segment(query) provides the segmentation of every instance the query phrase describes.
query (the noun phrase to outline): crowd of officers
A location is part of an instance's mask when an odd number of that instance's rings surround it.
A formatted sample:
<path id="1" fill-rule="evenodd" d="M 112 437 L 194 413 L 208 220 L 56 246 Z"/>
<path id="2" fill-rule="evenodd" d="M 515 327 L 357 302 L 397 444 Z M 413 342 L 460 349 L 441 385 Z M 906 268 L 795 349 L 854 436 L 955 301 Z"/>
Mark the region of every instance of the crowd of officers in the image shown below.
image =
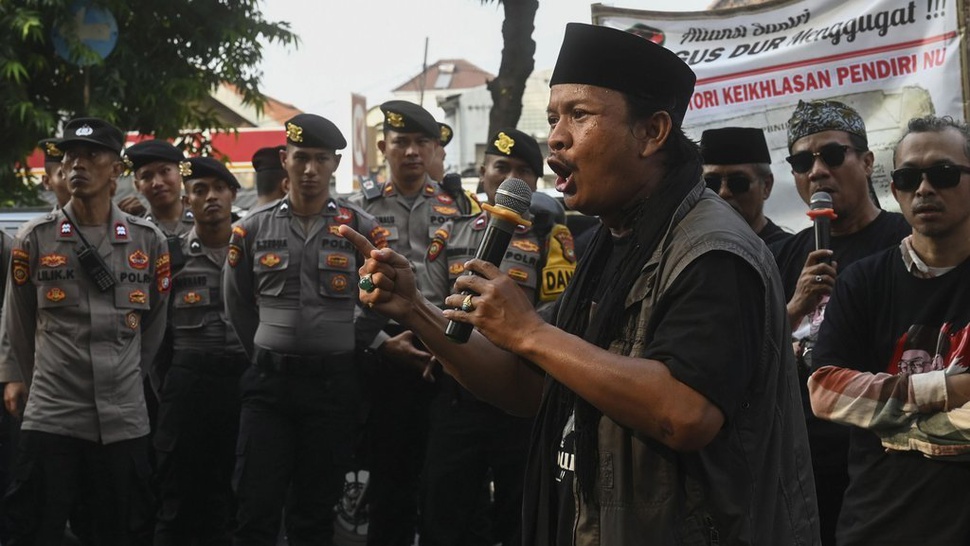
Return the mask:
<path id="1" fill-rule="evenodd" d="M 348 224 L 379 248 L 388 245 L 409 256 L 428 294 L 441 302 L 483 238 L 488 220 L 475 195 L 436 180 L 452 130 L 419 106 L 402 100 L 384 103 L 384 137 L 379 144 L 391 173 L 386 184 L 367 182 L 360 193 L 347 199 L 330 194 L 330 181 L 347 143 L 333 122 L 314 114 L 299 114 L 286 122 L 286 144 L 259 150 L 253 157 L 259 203 L 240 220 L 231 210 L 240 184 L 224 164 L 210 157 L 188 157 L 166 140 L 143 140 L 125 148 L 123 132 L 99 118 L 69 120 L 60 138 L 45 139 L 45 186 L 58 198 L 57 208 L 1 241 L 10 279 L 4 310 L 0 380 L 4 385 L 3 502 L 0 544 L 61 544 L 67 526 L 82 544 L 276 544 L 283 532 L 289 544 L 330 544 L 334 533 L 333 517 L 348 471 L 362 467 L 370 471 L 366 503 L 369 544 L 411 544 L 417 531 L 425 544 L 512 544 L 516 537 L 528 420 L 510 417 L 474 398 L 447 376 L 412 334 L 361 305 L 357 297 L 361 256 L 337 231 Z M 532 226 L 517 230 L 502 265 L 536 304 L 548 306 L 564 289 L 577 261 L 562 205 L 537 193 Z M 480 170 L 488 201 L 505 178 L 520 177 L 534 190 L 544 165 L 537 141 L 512 127 L 493 135 Z M 119 177 L 128 172 L 142 198 L 113 199 Z"/>
<path id="2" fill-rule="evenodd" d="M 331 544 L 334 508 L 343 493 L 345 474 L 357 466 L 368 469 L 368 544 L 393 546 L 413 543 L 437 545 L 518 544 L 522 481 L 532 420 L 508 415 L 478 399 L 447 374 L 412 332 L 358 301 L 359 269 L 364 259 L 338 229 L 346 224 L 379 248 L 389 247 L 408 258 L 424 297 L 441 307 L 481 242 L 490 217 L 474 197 L 439 181 L 450 129 L 414 103 L 392 100 L 381 105 L 385 128 L 379 145 L 391 173 L 386 183 L 365 182 L 360 192 L 346 199 L 329 194 L 329 184 L 347 142 L 333 123 L 315 114 L 300 114 L 286 122 L 286 143 L 253 156 L 261 202 L 239 221 L 231 211 L 240 184 L 221 162 L 208 157 L 187 157 L 166 141 L 146 140 L 125 148 L 123 133 L 100 118 L 73 118 L 60 137 L 42 142 L 48 160 L 43 182 L 59 200 L 56 210 L 23 226 L 16 239 L 2 238 L 5 289 L 0 337 L 0 380 L 16 438 L 16 454 L 3 453 L 4 493 L 0 541 L 5 545 L 60 544 L 67 523 L 83 544 L 276 544 L 282 528 L 290 545 Z M 871 459 L 849 461 L 850 429 L 814 417 L 806 385 L 825 308 L 840 270 L 870 255 L 899 246 L 912 231 L 903 215 L 882 210 L 872 190 L 873 159 L 860 113 L 838 101 L 800 102 L 789 121 L 788 145 L 795 186 L 806 205 L 815 191 L 828 191 L 836 201 L 830 249 L 818 249 L 811 229 L 789 234 L 763 216 L 773 185 L 768 148 L 761 129 L 730 127 L 705 131 L 701 139 L 704 183 L 733 207 L 772 252 L 782 280 L 805 409 L 815 489 L 822 543 L 834 545 L 838 520 L 840 537 L 858 536 L 870 509 L 864 490 L 848 489 L 850 477 L 871 472 Z M 576 267 L 577 255 L 560 206 L 534 194 L 531 226 L 517 229 L 501 266 L 547 320 Z M 480 171 L 483 190 L 491 204 L 502 180 L 519 177 L 534 190 L 545 164 L 537 141 L 512 127 L 490 137 Z M 150 207 L 135 199 L 112 201 L 117 180 L 127 170 Z"/>

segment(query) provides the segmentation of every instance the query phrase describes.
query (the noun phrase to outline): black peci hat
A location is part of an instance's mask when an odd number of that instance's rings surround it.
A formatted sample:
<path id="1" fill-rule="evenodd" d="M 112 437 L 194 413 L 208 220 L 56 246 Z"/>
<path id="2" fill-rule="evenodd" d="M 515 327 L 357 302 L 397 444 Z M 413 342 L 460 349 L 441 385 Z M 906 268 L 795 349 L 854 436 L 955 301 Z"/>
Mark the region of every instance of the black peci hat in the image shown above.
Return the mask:
<path id="1" fill-rule="evenodd" d="M 251 160 L 253 168 L 255 172 L 280 171 L 284 171 L 280 157 L 280 152 L 285 151 L 286 147 L 282 145 L 278 146 L 261 148 L 254 153 Z"/>
<path id="2" fill-rule="evenodd" d="M 332 150 L 340 150 L 346 147 L 347 143 L 339 129 L 329 120 L 318 115 L 303 113 L 295 116 L 285 123 L 287 144 L 300 147 L 321 148 Z"/>
<path id="3" fill-rule="evenodd" d="M 513 128 L 503 128 L 492 137 L 484 153 L 488 155 L 495 155 L 507 157 L 513 157 L 525 161 L 538 177 L 542 177 L 544 160 L 537 141 L 525 133 Z"/>
<path id="4" fill-rule="evenodd" d="M 390 130 L 401 133 L 421 133 L 431 137 L 440 142 L 443 135 L 438 123 L 430 113 L 419 105 L 407 101 L 393 100 L 381 104 L 380 108 L 384 115 L 384 130 Z"/>
<path id="5" fill-rule="evenodd" d="M 183 176 L 185 184 L 192 180 L 205 177 L 213 177 L 223 180 L 230 188 L 239 189 L 241 186 L 236 178 L 226 167 L 222 162 L 210 157 L 192 157 L 187 160 L 188 164 L 188 173 Z"/>
<path id="6" fill-rule="evenodd" d="M 578 23 L 568 23 L 557 62 L 550 80 L 550 86 L 561 84 L 586 84 L 615 90 L 634 96 L 647 98 L 669 103 L 667 110 L 676 125 L 680 125 L 686 112 L 696 81 L 696 76 L 687 64 L 671 51 L 635 34 L 611 28 Z"/>
<path id="7" fill-rule="evenodd" d="M 733 165 L 759 163 L 772 163 L 763 130 L 759 128 L 727 127 L 723 128 L 706 130 L 702 134 L 700 146 L 704 164 L 711 165 Z"/>
<path id="8" fill-rule="evenodd" d="M 113 151 L 120 154 L 123 148 L 124 136 L 121 130 L 104 120 L 97 118 L 86 117 L 71 119 L 65 126 L 63 136 L 57 146 L 64 152 L 76 144 L 93 144 Z"/>

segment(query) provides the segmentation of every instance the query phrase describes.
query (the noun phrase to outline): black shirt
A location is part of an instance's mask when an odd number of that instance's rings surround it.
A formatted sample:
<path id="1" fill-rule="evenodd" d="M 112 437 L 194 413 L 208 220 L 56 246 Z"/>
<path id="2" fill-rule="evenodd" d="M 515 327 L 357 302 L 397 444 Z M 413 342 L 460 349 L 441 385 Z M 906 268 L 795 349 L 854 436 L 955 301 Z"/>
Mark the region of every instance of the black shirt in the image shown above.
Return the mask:
<path id="1" fill-rule="evenodd" d="M 871 372 L 895 373 L 900 368 L 907 368 L 914 354 L 924 354 L 920 368 L 908 371 L 925 372 L 946 367 L 952 353 L 970 334 L 966 326 L 970 320 L 970 259 L 940 277 L 929 279 L 918 278 L 906 271 L 898 246 L 860 261 L 840 275 L 827 309 L 814 352 L 814 361 L 818 366 L 831 365 Z M 905 544 L 970 545 L 970 504 L 962 501 L 970 490 L 970 463 L 928 459 L 917 452 L 886 452 L 875 433 L 852 427 L 848 459 L 850 483 L 845 495 L 838 526 L 838 543 L 845 546 L 867 544 Z"/>

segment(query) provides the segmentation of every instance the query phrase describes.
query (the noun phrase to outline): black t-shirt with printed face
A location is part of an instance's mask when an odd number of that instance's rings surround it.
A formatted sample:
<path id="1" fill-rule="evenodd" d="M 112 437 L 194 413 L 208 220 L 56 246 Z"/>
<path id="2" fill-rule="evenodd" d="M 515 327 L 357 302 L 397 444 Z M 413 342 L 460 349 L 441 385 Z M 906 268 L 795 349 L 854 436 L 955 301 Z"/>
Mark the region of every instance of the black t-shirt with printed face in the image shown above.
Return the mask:
<path id="1" fill-rule="evenodd" d="M 901 369 L 918 373 L 945 368 L 960 341 L 970 336 L 970 259 L 944 275 L 930 279 L 917 278 L 907 271 L 898 247 L 862 260 L 841 273 L 827 308 L 814 352 L 816 366 L 832 365 L 875 373 L 895 373 Z M 873 432 L 853 427 L 850 434 L 849 464 L 850 484 L 846 492 L 838 527 L 839 545 L 872 544 L 905 544 L 970 545 L 970 503 L 964 502 L 970 487 L 970 463 L 932 460 L 916 452 L 886 452 Z"/>
<path id="2" fill-rule="evenodd" d="M 860 259 L 898 245 L 903 238 L 911 233 L 911 228 L 901 214 L 882 211 L 872 222 L 861 230 L 850 235 L 831 238 L 831 248 L 839 273 Z M 801 368 L 799 381 L 814 466 L 818 468 L 845 468 L 848 431 L 844 426 L 816 419 L 811 411 L 806 384 L 808 372 Z M 809 253 L 815 250 L 814 229 L 810 227 L 801 231 L 791 238 L 778 245 L 771 246 L 780 271 L 786 301 L 790 301 L 794 294 L 797 282 Z M 810 316 L 813 334 L 810 344 L 814 343 L 814 337 L 824 316 L 824 300 L 816 313 Z M 792 328 L 797 329 L 799 325 L 793 323 Z"/>
<path id="3" fill-rule="evenodd" d="M 727 422 L 731 420 L 740 406 L 761 354 L 765 313 L 765 289 L 758 272 L 740 257 L 724 251 L 711 251 L 697 258 L 674 280 L 654 311 L 650 322 L 657 325 L 644 357 L 664 363 L 675 378 L 706 397 L 721 410 Z M 558 545 L 571 545 L 575 518 L 574 473 L 565 467 L 574 466 L 575 438 L 571 427 L 566 426 L 553 468 L 556 473 L 558 517 Z M 603 278 L 610 278 L 619 261 L 611 259 L 605 264 Z M 742 513 L 747 507 L 721 507 L 724 513 Z M 722 498 L 747 498 L 746 492 L 718 495 Z M 707 472 L 731 471 L 727 469 L 705 468 Z M 777 502 L 773 499 L 757 499 L 752 502 Z M 613 250 L 625 252 L 622 246 Z"/>

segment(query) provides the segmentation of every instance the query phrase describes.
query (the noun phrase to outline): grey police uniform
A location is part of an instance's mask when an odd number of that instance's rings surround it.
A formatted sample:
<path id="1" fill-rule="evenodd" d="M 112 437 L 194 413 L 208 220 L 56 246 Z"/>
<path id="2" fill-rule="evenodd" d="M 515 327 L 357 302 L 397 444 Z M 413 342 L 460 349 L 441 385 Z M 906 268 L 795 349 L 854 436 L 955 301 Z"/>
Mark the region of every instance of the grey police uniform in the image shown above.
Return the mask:
<path id="1" fill-rule="evenodd" d="M 394 546 L 412 543 L 416 524 L 418 475 L 423 464 L 428 424 L 428 409 L 434 390 L 408 367 L 396 362 L 381 362 L 365 382 L 371 404 L 362 457 L 370 471 L 368 544 Z M 376 184 L 366 181 L 361 192 L 349 198 L 374 216 L 386 231 L 388 246 L 407 257 L 416 270 L 416 278 L 422 278 L 425 266 L 423 257 L 435 231 L 444 224 L 469 212 L 470 203 L 464 200 L 458 201 L 436 182 L 426 175 L 423 185 L 413 199 L 401 195 L 393 183 Z M 401 332 L 398 324 L 388 324 L 378 342 Z"/>
<path id="2" fill-rule="evenodd" d="M 174 226 L 174 231 L 158 222 L 150 212 L 146 213 L 144 218 L 156 224 L 163 233 L 168 236 L 182 236 L 193 230 L 194 226 L 194 216 L 191 210 L 186 206 L 177 222 Z"/>
<path id="3" fill-rule="evenodd" d="M 221 290 L 222 276 L 228 245 L 215 249 L 204 246 L 193 229 L 181 238 L 185 266 L 173 275 L 168 322 L 173 351 L 171 367 L 165 375 L 160 395 L 157 427 L 153 439 L 157 457 L 157 474 L 159 505 L 154 542 L 156 546 L 185 544 L 196 536 L 217 543 L 229 544 L 232 499 L 231 478 L 235 462 L 235 450 L 239 421 L 239 377 L 249 363 L 241 343 L 228 323 Z"/>
<path id="4" fill-rule="evenodd" d="M 422 543 L 434 544 L 517 544 L 522 496 L 522 486 L 532 419 L 512 416 L 477 399 L 449 375 L 438 373 L 436 379 L 440 389 L 431 405 L 429 439 L 422 479 L 420 536 Z M 544 216 L 531 227 L 520 226 L 515 232 L 499 268 L 516 281 L 537 308 L 550 311 L 574 273 L 576 258 L 569 228 Z M 445 298 L 452 293 L 455 280 L 464 272 L 464 263 L 474 257 L 484 237 L 488 222 L 487 212 L 446 222 L 435 232 L 425 257 L 423 291 L 432 303 L 443 307 Z M 475 517 L 483 512 L 481 491 L 489 475 L 494 486 L 491 509 L 484 511 L 491 515 L 491 534 L 488 539 L 488 527 Z"/>
<path id="5" fill-rule="evenodd" d="M 90 277 L 82 270 L 74 251 L 80 240 L 74 227 L 60 210 L 53 212 L 25 228 L 12 251 L 10 281 L 3 314 L 10 316 L 7 325 L 12 358 L 19 366 L 30 390 L 22 428 L 59 434 L 105 444 L 148 435 L 148 423 L 141 384 L 163 337 L 166 313 L 165 307 L 171 282 L 169 256 L 163 235 L 151 222 L 125 214 L 113 204 L 107 235 L 96 249 L 113 273 L 115 286 L 102 294 Z"/>
<path id="6" fill-rule="evenodd" d="M 242 406 L 234 483 L 239 506 L 234 544 L 274 544 L 279 530 L 281 508 L 286 501 L 286 529 L 291 544 L 328 544 L 332 533 L 332 511 L 342 490 L 343 476 L 350 467 L 359 417 L 359 394 L 354 357 L 355 344 L 369 345 L 386 320 L 359 304 L 357 284 L 362 261 L 352 244 L 337 233 L 343 223 L 368 236 L 377 247 L 384 247 L 383 232 L 371 216 L 352 204 L 331 198 L 305 234 L 303 221 L 292 214 L 289 197 L 252 211 L 234 227 L 224 274 L 223 292 L 229 320 L 253 363 L 241 378 Z"/>

